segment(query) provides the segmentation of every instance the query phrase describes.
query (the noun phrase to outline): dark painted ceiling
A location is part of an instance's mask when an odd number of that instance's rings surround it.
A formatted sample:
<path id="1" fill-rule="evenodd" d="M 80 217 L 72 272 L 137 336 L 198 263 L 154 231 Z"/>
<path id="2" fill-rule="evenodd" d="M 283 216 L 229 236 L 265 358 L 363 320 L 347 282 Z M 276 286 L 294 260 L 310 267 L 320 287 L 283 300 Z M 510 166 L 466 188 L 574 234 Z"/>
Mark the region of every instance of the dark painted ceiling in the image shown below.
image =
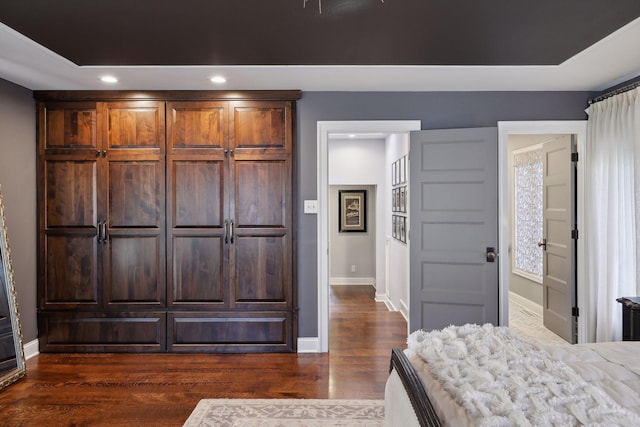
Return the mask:
<path id="1" fill-rule="evenodd" d="M 0 21 L 78 65 L 557 65 L 640 16 L 640 0 L 384 0 L 321 0 L 322 14 L 316 0 L 291 0 L 0 0 Z"/>

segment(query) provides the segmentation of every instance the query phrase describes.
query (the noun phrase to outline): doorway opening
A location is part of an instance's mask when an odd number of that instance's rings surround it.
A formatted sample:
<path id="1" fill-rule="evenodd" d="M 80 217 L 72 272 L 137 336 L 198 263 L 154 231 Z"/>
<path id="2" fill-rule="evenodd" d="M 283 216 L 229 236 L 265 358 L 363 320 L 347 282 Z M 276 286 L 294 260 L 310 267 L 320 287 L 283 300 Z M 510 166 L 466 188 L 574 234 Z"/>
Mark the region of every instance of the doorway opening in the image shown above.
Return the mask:
<path id="1" fill-rule="evenodd" d="M 520 145 L 526 146 L 524 137 L 528 136 L 530 141 L 538 141 L 546 135 L 571 135 L 575 140 L 578 153 L 584 153 L 586 141 L 586 121 L 552 121 L 548 122 L 498 122 L 499 184 L 499 209 L 500 213 L 499 230 L 500 249 L 499 312 L 500 325 L 509 325 L 510 314 L 522 314 L 522 305 L 525 313 L 536 314 L 537 308 L 535 304 L 528 304 L 531 300 L 535 301 L 541 297 L 542 288 L 526 291 L 518 281 L 520 277 L 512 275 L 511 264 L 514 256 L 512 246 L 513 226 L 510 197 L 511 185 L 510 175 L 512 166 L 510 144 L 511 139 L 511 148 L 518 145 L 516 137 L 520 137 Z M 576 257 L 577 307 L 587 307 L 587 290 L 585 285 L 584 240 L 578 239 L 576 246 Z M 583 189 L 580 183 L 584 182 L 584 162 L 579 161 L 576 166 L 576 180 L 577 184 L 576 200 L 576 221 L 579 230 L 581 220 L 584 216 L 584 204 Z M 577 339 L 579 343 L 586 342 L 588 318 L 589 314 L 586 309 L 582 309 L 578 320 Z M 514 303 L 513 308 L 518 308 L 519 313 L 511 313 L 510 301 Z M 531 317 L 530 321 L 538 320 Z"/>
<path id="2" fill-rule="evenodd" d="M 352 121 L 318 122 L 317 127 L 318 155 L 317 195 L 318 201 L 318 299 L 318 341 L 317 348 L 319 352 L 327 352 L 329 348 L 329 253 L 329 142 L 330 134 L 371 134 L 375 133 L 394 134 L 407 134 L 411 131 L 420 130 L 421 122 L 413 120 L 411 121 Z M 375 270 L 377 293 L 384 291 L 385 267 L 385 242 L 384 221 L 378 221 L 376 237 L 376 257 Z M 383 203 L 383 198 L 378 191 L 379 204 Z"/>

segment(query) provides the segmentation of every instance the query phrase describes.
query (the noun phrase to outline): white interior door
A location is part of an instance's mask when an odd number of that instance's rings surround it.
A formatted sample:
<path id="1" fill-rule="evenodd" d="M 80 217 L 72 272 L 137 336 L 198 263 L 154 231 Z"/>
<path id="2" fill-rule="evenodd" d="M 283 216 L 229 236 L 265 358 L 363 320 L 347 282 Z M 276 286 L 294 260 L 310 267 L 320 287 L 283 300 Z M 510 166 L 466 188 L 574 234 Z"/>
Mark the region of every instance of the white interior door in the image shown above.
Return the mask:
<path id="1" fill-rule="evenodd" d="M 498 323 L 498 261 L 496 257 L 498 242 L 497 128 L 470 128 L 411 132 L 410 151 L 410 208 L 411 228 L 409 232 L 410 246 L 410 304 L 409 331 L 439 329 L 452 324 L 479 323 Z"/>
<path id="2" fill-rule="evenodd" d="M 575 343 L 577 336 L 576 319 L 572 311 L 576 304 L 576 282 L 575 257 L 576 247 L 573 232 L 575 224 L 575 168 L 572 161 L 572 153 L 576 151 L 572 134 L 543 144 L 543 242 L 539 243 L 543 248 L 543 320 L 546 327 L 570 343 Z"/>

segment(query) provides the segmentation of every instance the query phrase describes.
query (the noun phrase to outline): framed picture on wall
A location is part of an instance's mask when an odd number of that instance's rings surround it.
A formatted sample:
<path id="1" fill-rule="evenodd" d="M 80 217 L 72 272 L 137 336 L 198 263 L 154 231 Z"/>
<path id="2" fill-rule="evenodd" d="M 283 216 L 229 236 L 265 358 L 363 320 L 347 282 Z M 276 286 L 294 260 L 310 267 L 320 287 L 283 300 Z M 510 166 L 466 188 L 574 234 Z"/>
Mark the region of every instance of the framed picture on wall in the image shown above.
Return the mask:
<path id="1" fill-rule="evenodd" d="M 404 243 L 408 242 L 407 241 L 406 234 L 406 217 L 401 217 L 401 221 L 400 230 L 401 228 L 400 236 L 400 240 Z"/>
<path id="2" fill-rule="evenodd" d="M 393 238 L 397 238 L 397 218 L 399 218 L 395 215 L 392 215 L 392 236 Z"/>
<path id="3" fill-rule="evenodd" d="M 397 211 L 396 194 L 397 189 L 392 189 L 392 212 L 396 212 Z"/>
<path id="4" fill-rule="evenodd" d="M 406 203 L 405 199 L 406 195 L 406 186 L 404 186 L 399 188 L 399 211 L 402 212 L 406 212 Z"/>
<path id="5" fill-rule="evenodd" d="M 396 179 L 396 170 L 397 166 L 396 162 L 393 162 L 391 166 L 392 182 L 392 186 L 394 186 L 397 184 Z"/>
<path id="6" fill-rule="evenodd" d="M 405 161 L 405 157 L 403 157 L 399 159 L 400 169 L 400 175 L 399 184 L 405 183 L 406 181 L 406 176 Z"/>
<path id="7" fill-rule="evenodd" d="M 366 232 L 366 190 L 339 190 L 339 232 Z"/>

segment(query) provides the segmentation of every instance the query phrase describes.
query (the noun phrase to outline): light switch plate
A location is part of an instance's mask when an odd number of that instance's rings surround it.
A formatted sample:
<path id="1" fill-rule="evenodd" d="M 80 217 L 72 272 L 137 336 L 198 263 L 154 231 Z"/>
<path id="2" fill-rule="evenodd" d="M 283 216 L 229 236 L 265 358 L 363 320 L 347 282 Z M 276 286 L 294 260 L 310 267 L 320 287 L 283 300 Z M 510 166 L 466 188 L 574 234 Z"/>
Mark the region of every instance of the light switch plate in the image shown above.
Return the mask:
<path id="1" fill-rule="evenodd" d="M 318 209 L 317 200 L 304 200 L 304 213 L 307 214 L 316 214 L 318 213 Z"/>

